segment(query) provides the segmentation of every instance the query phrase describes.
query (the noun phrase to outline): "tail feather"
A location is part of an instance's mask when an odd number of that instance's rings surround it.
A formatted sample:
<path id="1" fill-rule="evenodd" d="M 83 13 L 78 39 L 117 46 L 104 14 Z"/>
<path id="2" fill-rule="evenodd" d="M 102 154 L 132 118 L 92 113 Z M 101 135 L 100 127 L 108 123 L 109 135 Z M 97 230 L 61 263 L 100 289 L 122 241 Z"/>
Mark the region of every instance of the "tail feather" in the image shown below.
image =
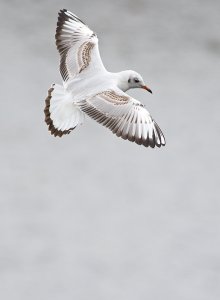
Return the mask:
<path id="1" fill-rule="evenodd" d="M 78 124 L 82 124 L 84 120 L 84 114 L 79 107 L 74 104 L 70 95 L 65 90 L 63 86 L 57 84 L 53 84 L 51 88 L 48 91 L 48 95 L 45 101 L 45 107 L 44 111 L 45 115 L 45 121 L 48 126 L 48 130 L 50 131 L 52 135 L 61 137 L 62 136 L 70 133 Z"/>

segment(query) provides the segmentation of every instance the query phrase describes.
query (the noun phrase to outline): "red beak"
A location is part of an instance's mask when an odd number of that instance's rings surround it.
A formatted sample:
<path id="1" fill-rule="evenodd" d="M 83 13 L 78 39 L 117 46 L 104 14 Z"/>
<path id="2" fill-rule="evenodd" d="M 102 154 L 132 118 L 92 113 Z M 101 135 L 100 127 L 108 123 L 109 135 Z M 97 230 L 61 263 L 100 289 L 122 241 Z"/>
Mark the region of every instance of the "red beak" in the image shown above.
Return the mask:
<path id="1" fill-rule="evenodd" d="M 141 87 L 146 90 L 152 94 L 152 92 L 150 88 L 145 85 Z"/>

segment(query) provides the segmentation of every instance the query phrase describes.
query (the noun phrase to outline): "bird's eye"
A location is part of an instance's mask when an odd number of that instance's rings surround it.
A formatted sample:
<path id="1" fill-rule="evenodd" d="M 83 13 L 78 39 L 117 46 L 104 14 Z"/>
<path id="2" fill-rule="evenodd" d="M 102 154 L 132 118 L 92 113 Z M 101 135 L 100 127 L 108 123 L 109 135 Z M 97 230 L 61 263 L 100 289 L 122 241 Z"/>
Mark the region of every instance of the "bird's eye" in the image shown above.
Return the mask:
<path id="1" fill-rule="evenodd" d="M 139 81 L 139 79 L 138 78 L 134 78 L 134 80 L 137 84 Z"/>
<path id="2" fill-rule="evenodd" d="M 129 77 L 128 82 L 129 84 L 131 80 L 131 79 Z"/>

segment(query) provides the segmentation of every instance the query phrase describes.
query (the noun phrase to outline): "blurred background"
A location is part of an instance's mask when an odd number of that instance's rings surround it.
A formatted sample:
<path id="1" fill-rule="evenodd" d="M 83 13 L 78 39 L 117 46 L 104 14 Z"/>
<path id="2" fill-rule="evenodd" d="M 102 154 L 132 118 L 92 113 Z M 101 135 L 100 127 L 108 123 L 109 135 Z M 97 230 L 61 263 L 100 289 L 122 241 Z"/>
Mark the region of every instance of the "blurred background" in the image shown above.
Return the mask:
<path id="1" fill-rule="evenodd" d="M 219 156 L 220 32 L 220 1 L 132 0 L 111 1 L 107 0 L 80 1 L 60 0 L 31 1 L 3 0 L 0 5 L 1 33 L 1 95 L 0 126 L 1 130 L 0 207 L 0 298 L 6 300 L 52 299 L 103 300 L 121 299 L 220 300 L 220 253 Z M 137 90 L 128 92 L 145 104 L 164 132 L 167 142 L 166 147 L 159 149 L 148 149 L 118 138 L 109 131 L 87 117 L 85 124 L 63 138 L 55 138 L 50 135 L 44 122 L 44 100 L 51 83 L 62 83 L 58 68 L 59 60 L 54 38 L 58 11 L 64 7 L 80 16 L 99 36 L 101 56 L 107 69 L 114 72 L 129 69 L 139 72 L 153 91 L 153 95 Z"/>

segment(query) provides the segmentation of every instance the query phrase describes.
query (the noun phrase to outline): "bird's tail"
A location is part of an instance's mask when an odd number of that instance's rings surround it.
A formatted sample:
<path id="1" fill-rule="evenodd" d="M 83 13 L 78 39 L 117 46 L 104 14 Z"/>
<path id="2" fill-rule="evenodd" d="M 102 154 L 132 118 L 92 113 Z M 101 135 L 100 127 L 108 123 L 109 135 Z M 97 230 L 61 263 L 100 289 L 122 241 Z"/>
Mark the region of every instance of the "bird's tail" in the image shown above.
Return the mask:
<path id="1" fill-rule="evenodd" d="M 48 91 L 48 95 L 45 101 L 45 107 L 44 111 L 45 115 L 45 121 L 48 126 L 48 130 L 50 131 L 52 135 L 60 137 L 65 134 L 69 134 L 78 124 L 82 124 L 84 120 L 84 114 L 77 105 L 74 104 L 70 93 L 67 92 L 63 86 L 57 84 L 53 84 L 51 88 Z"/>

